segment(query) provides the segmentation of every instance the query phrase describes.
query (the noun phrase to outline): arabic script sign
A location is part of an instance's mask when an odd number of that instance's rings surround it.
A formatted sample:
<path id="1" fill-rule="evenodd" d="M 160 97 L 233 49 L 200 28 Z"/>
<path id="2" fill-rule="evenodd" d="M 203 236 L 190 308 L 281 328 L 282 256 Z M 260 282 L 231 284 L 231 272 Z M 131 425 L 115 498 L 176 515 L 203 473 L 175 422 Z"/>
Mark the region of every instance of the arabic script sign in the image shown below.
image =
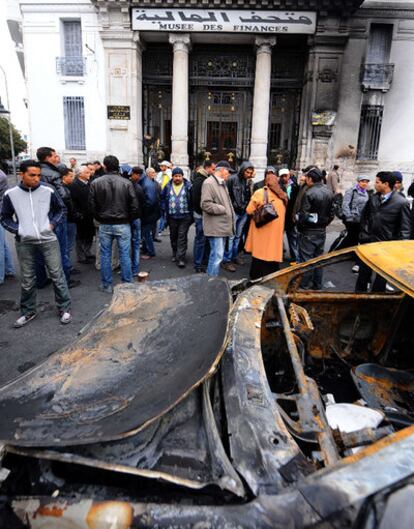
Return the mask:
<path id="1" fill-rule="evenodd" d="M 314 34 L 316 27 L 316 13 L 312 12 L 230 10 L 225 11 L 193 9 L 149 9 L 133 8 L 132 13 L 132 29 L 142 31 L 174 31 L 197 32 L 228 32 L 273 34 L 296 33 Z"/>
<path id="2" fill-rule="evenodd" d="M 130 107 L 128 106 L 109 105 L 108 107 L 107 105 L 107 118 L 110 120 L 130 120 Z"/>

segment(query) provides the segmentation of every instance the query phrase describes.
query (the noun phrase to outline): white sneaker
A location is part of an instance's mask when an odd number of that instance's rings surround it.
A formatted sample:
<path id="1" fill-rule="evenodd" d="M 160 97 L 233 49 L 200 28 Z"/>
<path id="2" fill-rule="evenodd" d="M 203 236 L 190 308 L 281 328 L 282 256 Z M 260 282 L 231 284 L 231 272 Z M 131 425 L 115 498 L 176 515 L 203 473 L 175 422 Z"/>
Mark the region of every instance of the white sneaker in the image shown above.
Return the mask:
<path id="1" fill-rule="evenodd" d="M 27 315 L 23 315 L 16 320 L 13 326 L 15 327 L 13 328 L 18 328 L 22 327 L 28 323 L 32 320 L 37 316 L 37 313 L 32 313 L 34 314 Z"/>
<path id="2" fill-rule="evenodd" d="M 354 265 L 352 268 L 352 272 L 355 273 L 359 273 L 359 265 Z"/>
<path id="3" fill-rule="evenodd" d="M 389 292 L 395 292 L 395 288 L 389 284 L 387 282 L 386 285 L 386 291 Z"/>
<path id="4" fill-rule="evenodd" d="M 62 312 L 60 315 L 60 322 L 63 324 L 67 324 L 71 322 L 72 321 L 72 317 L 70 313 L 68 312 Z"/>

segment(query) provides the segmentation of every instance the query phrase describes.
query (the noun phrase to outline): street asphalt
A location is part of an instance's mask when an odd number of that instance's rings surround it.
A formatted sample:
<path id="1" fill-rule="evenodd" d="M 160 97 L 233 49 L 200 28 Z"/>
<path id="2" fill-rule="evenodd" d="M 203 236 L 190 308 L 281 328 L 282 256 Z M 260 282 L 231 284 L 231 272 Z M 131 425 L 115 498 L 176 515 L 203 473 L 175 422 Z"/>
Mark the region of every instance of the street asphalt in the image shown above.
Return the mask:
<path id="1" fill-rule="evenodd" d="M 81 280 L 81 286 L 71 289 L 73 322 L 63 326 L 59 321 L 54 299 L 52 285 L 38 291 L 38 317 L 24 327 L 17 329 L 13 328 L 13 323 L 20 316 L 18 303 L 20 292 L 18 263 L 14 252 L 17 274 L 16 278 L 7 280 L 0 287 L 0 349 L 1 359 L 0 386 L 40 363 L 56 351 L 75 340 L 79 332 L 93 317 L 110 303 L 111 295 L 99 292 L 100 276 L 93 263 L 86 265 L 76 262 L 76 256 L 72 255 L 74 265 L 82 272 L 72 278 Z M 192 248 L 195 229 L 192 225 L 189 235 L 189 249 L 187 253 L 188 263 L 186 269 L 179 269 L 171 260 L 171 251 L 168 233 L 163 234 L 161 243 L 156 243 L 157 257 L 148 261 L 141 261 L 141 271 L 150 272 L 149 281 L 185 276 L 194 273 L 192 263 Z M 232 280 L 247 277 L 250 264 L 250 256 L 244 255 L 244 265 L 238 266 L 236 273 L 222 272 L 222 276 Z M 341 229 L 341 223 L 336 221 L 329 227 L 326 248 L 328 248 Z M 120 283 L 120 275 L 114 271 L 114 285 Z M 14 248 L 13 238 L 8 234 L 11 246 Z M 154 312 L 158 307 L 154 306 Z"/>

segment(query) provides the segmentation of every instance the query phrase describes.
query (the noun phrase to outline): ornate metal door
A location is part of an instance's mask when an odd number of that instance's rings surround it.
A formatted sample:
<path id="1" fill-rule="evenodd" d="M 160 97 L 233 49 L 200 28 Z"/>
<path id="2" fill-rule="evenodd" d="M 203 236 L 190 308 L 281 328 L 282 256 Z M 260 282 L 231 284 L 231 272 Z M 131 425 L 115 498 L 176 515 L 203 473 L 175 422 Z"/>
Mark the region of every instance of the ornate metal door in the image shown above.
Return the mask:
<path id="1" fill-rule="evenodd" d="M 195 164 L 201 163 L 207 158 L 217 161 L 223 159 L 227 160 L 235 166 L 249 155 L 250 139 L 252 95 L 250 90 L 221 90 L 196 88 L 191 91 L 190 102 L 190 136 L 191 140 L 190 149 L 190 159 Z"/>

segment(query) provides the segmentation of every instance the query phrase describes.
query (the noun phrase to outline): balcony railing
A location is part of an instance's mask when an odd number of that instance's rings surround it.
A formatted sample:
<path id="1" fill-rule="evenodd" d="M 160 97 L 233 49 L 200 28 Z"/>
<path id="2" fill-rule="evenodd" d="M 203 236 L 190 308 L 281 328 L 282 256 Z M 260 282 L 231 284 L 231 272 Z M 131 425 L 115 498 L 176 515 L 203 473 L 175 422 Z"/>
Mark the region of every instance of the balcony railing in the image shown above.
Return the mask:
<path id="1" fill-rule="evenodd" d="M 384 92 L 390 90 L 393 78 L 394 68 L 394 64 L 369 63 L 361 65 L 361 82 L 363 91 L 372 90 L 380 90 Z"/>
<path id="2" fill-rule="evenodd" d="M 85 75 L 86 71 L 86 57 L 56 57 L 56 68 L 57 74 L 64 76 L 76 76 L 80 77 Z"/>

